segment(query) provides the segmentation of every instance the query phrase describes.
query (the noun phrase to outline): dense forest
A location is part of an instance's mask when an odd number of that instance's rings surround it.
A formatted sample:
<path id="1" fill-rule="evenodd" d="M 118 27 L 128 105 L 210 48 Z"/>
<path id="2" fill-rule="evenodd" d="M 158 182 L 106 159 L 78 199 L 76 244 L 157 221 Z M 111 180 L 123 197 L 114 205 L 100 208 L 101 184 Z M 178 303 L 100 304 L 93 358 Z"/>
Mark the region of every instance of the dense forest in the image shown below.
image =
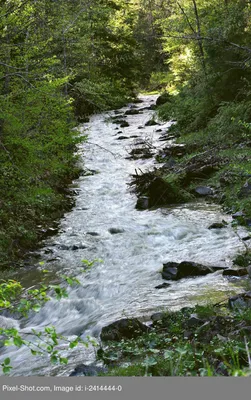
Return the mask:
<path id="1" fill-rule="evenodd" d="M 164 58 L 160 53 L 161 45 L 155 32 L 151 10 L 144 11 L 144 4 L 138 6 L 134 2 L 116 1 L 26 1 L 13 1 L 1 1 L 1 90 L 1 174 L 1 209 L 0 214 L 1 224 L 0 241 L 1 263 L 9 265 L 9 256 L 14 260 L 26 249 L 32 248 L 50 220 L 58 216 L 67 206 L 62 188 L 78 173 L 73 154 L 77 142 L 84 139 L 76 138 L 71 130 L 79 121 L 84 121 L 90 113 L 121 106 L 136 94 L 140 86 L 148 83 L 152 71 L 160 68 Z"/>
<path id="2" fill-rule="evenodd" d="M 77 134 L 75 127 L 88 121 L 91 115 L 120 108 L 126 104 L 136 102 L 139 93 L 158 94 L 153 121 L 174 121 L 167 133 L 175 140 L 176 146 L 155 157 L 162 165 L 146 172 L 132 176 L 138 198 L 147 198 L 147 208 L 191 202 L 201 195 L 221 205 L 226 212 L 233 216 L 232 226 L 242 225 L 249 231 L 251 223 L 251 2 L 245 0 L 107 0 L 1 0 L 0 19 L 0 235 L 0 265 L 2 270 L 19 266 L 32 250 L 37 249 L 40 241 L 56 231 L 52 227 L 75 202 L 67 186 L 84 171 L 78 164 L 77 147 L 87 139 L 88 133 Z M 110 374 L 143 375 L 150 369 L 156 375 L 183 375 L 192 369 L 194 375 L 226 374 L 227 367 L 219 370 L 214 358 L 209 367 L 204 361 L 194 361 L 194 349 L 183 344 L 182 326 L 190 321 L 186 310 L 182 315 L 178 313 L 171 317 L 171 328 L 179 346 L 185 346 L 187 360 L 192 359 L 189 367 L 183 365 L 174 373 L 169 361 L 174 357 L 179 364 L 180 356 L 173 348 L 165 353 L 165 363 L 147 358 L 148 362 L 127 370 L 119 369 Z M 221 363 L 226 357 L 231 366 L 230 375 L 245 365 L 247 342 L 240 344 L 235 337 L 228 348 L 225 343 Z M 136 354 L 139 348 L 150 346 L 151 337 L 113 346 L 105 353 L 101 351 L 103 360 L 115 351 Z M 20 285 L 12 282 L 9 286 L 0 286 L 0 307 L 6 309 L 22 290 Z M 32 299 L 20 308 L 21 312 L 38 311 L 50 287 L 30 294 Z M 159 347 L 157 353 L 162 351 L 166 345 L 164 327 L 170 323 L 166 315 L 152 334 Z M 247 268 L 251 261 L 250 251 L 246 243 L 245 253 L 236 257 L 236 266 Z M 207 316 L 215 331 L 215 309 L 197 309 L 204 324 Z M 52 353 L 58 339 L 54 330 L 47 331 L 48 340 L 55 341 L 50 355 L 54 360 L 66 363 L 66 359 Z M 216 344 L 212 342 L 200 346 L 198 358 L 207 352 L 209 360 Z M 243 365 L 231 364 L 233 346 L 240 346 L 240 355 Z M 226 326 L 219 335 L 228 335 L 233 326 L 228 319 Z M 25 343 L 17 333 L 9 332 L 11 338 L 15 337 L 19 347 Z M 60 298 L 66 294 L 63 288 L 55 286 L 56 295 Z M 245 329 L 249 326 L 250 316 L 250 311 L 243 317 Z M 2 366 L 6 373 L 10 372 L 9 359 Z M 69 283 L 78 283 L 74 277 L 65 279 Z M 212 228 L 224 228 L 225 221 Z M 198 321 L 191 327 L 191 332 L 196 330 Z M 82 341 L 71 342 L 72 348 Z M 234 321 L 237 327 L 239 319 L 238 315 Z"/>

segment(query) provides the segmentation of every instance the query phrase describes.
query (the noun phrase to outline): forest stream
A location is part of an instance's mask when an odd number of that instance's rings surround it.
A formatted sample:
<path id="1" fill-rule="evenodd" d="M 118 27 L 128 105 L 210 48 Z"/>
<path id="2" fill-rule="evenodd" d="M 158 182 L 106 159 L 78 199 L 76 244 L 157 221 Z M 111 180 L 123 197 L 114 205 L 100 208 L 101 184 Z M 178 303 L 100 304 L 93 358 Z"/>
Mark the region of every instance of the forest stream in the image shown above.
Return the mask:
<path id="1" fill-rule="evenodd" d="M 129 127 L 121 128 L 109 118 L 125 112 L 130 105 L 114 112 L 108 112 L 92 116 L 89 123 L 82 125 L 77 129 L 83 134 L 88 133 L 88 140 L 79 146 L 80 162 L 84 163 L 85 170 L 90 171 L 90 175 L 82 176 L 71 185 L 76 194 L 76 206 L 61 219 L 58 234 L 45 240 L 35 267 L 21 270 L 17 276 L 26 287 L 34 287 L 39 281 L 44 268 L 56 280 L 58 275 L 65 273 L 78 276 L 81 285 L 69 287 L 68 291 L 69 297 L 60 301 L 53 300 L 45 304 L 39 313 L 30 313 L 29 317 L 13 322 L 24 333 L 30 334 L 32 329 L 39 331 L 50 325 L 54 325 L 59 333 L 71 339 L 76 335 L 99 337 L 101 328 L 109 323 L 127 316 L 142 317 L 145 322 L 152 312 L 164 309 L 176 310 L 182 307 L 209 301 L 217 301 L 241 290 L 239 279 L 230 281 L 219 271 L 202 277 L 183 279 L 171 283 L 170 287 L 159 290 L 155 287 L 164 282 L 160 273 L 164 262 L 169 261 L 180 262 L 186 260 L 214 266 L 231 266 L 235 254 L 244 249 L 243 243 L 230 224 L 224 229 L 208 229 L 210 224 L 224 220 L 230 223 L 231 217 L 223 214 L 219 206 L 201 200 L 184 205 L 139 211 L 135 207 L 137 199 L 129 184 L 135 171 L 144 171 L 154 167 L 156 162 L 154 157 L 146 159 L 130 159 L 129 152 L 143 137 L 151 144 L 151 148 L 156 151 L 167 143 L 159 140 L 161 135 L 166 131 L 172 122 L 153 126 L 144 126 L 155 112 L 148 107 L 155 103 L 157 96 L 140 96 L 142 102 L 133 106 L 143 110 L 138 114 L 125 116 Z M 9 356 L 13 367 L 12 375 L 51 375 L 68 376 L 77 364 L 92 362 L 95 358 L 95 352 L 91 345 L 87 350 L 83 345 L 69 351 L 66 345 L 59 345 L 60 352 L 69 359 L 68 365 L 51 365 L 49 357 L 32 356 L 28 348 L 2 348 L 0 361 Z M 82 260 L 93 260 L 100 259 L 86 273 L 82 272 L 84 266 Z"/>

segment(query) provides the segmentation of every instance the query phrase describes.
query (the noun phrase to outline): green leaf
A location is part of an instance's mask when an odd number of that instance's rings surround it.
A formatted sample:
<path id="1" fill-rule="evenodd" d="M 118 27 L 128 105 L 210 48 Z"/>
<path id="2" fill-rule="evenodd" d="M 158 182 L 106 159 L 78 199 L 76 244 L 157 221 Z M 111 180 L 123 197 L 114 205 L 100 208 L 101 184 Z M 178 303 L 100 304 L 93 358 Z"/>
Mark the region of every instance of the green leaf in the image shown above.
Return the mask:
<path id="1" fill-rule="evenodd" d="M 11 370 L 13 368 L 10 366 L 4 366 L 3 368 L 3 372 L 4 374 L 8 374 Z"/>
<path id="2" fill-rule="evenodd" d="M 9 357 L 4 360 L 4 365 L 6 365 L 6 366 L 10 364 L 10 358 Z"/>
<path id="3" fill-rule="evenodd" d="M 66 358 L 60 357 L 60 363 L 63 364 L 68 364 L 68 359 Z"/>
<path id="4" fill-rule="evenodd" d="M 52 355 L 50 359 L 53 364 L 56 364 L 58 361 L 58 359 L 56 355 Z"/>
<path id="5" fill-rule="evenodd" d="M 23 345 L 23 342 L 21 338 L 19 337 L 15 337 L 13 340 L 15 346 L 20 347 Z"/>
<path id="6" fill-rule="evenodd" d="M 41 307 L 41 306 L 37 304 L 33 306 L 32 309 L 33 311 L 38 312 L 40 311 Z"/>
<path id="7" fill-rule="evenodd" d="M 4 341 L 4 346 L 12 346 L 13 344 L 13 340 L 12 339 L 8 339 Z"/>

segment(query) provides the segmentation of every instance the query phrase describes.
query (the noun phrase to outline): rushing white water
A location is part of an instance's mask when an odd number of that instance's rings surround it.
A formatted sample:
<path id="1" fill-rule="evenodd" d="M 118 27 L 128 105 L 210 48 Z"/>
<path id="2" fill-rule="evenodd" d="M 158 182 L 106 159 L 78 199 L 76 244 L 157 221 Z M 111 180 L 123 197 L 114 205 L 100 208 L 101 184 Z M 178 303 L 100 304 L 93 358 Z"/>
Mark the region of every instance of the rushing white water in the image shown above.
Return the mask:
<path id="1" fill-rule="evenodd" d="M 54 325 L 58 332 L 71 338 L 75 335 L 90 335 L 98 337 L 102 326 L 125 316 L 149 316 L 154 311 L 164 308 L 173 309 L 225 296 L 234 291 L 238 291 L 238 285 L 233 286 L 220 272 L 201 277 L 172 282 L 169 288 L 158 290 L 154 287 L 163 282 L 160 272 L 164 261 L 194 261 L 209 265 L 231 265 L 231 260 L 238 251 L 243 249 L 243 245 L 229 224 L 227 228 L 208 230 L 210 223 L 232 219 L 222 213 L 219 207 L 201 202 L 183 206 L 141 211 L 135 210 L 136 196 L 129 189 L 130 176 L 137 169 L 144 170 L 154 165 L 154 160 L 129 160 L 128 154 L 137 138 L 131 136 L 145 137 L 158 149 L 165 144 L 158 140 L 161 133 L 155 131 L 161 127 L 153 126 L 138 130 L 138 126 L 144 126 L 154 111 L 144 110 L 142 114 L 128 116 L 129 127 L 121 129 L 124 133 L 118 134 L 117 125 L 107 121 L 108 114 L 101 114 L 92 117 L 90 123 L 80 127 L 81 132 L 88 130 L 89 140 L 79 147 L 79 153 L 86 167 L 97 172 L 93 175 L 80 177 L 73 185 L 78 192 L 74 209 L 62 218 L 59 234 L 46 241 L 40 257 L 46 263 L 39 269 L 47 269 L 55 275 L 64 272 L 77 275 L 83 285 L 69 288 L 69 297 L 59 302 L 55 300 L 47 303 L 39 313 L 33 314 L 21 321 L 21 332 L 31 332 L 32 328 L 40 330 L 49 325 Z M 95 356 L 93 349 L 78 348 L 69 351 L 67 345 L 61 345 L 60 350 L 63 355 L 69 357 L 69 364 L 65 366 L 51 366 L 49 357 L 33 357 L 25 346 L 18 349 L 10 347 L 3 351 L 0 361 L 8 355 L 11 359 L 13 367 L 13 375 L 69 375 L 76 365 L 93 360 Z M 21 279 L 27 285 L 32 285 L 39 280 L 38 265 L 36 272 L 25 271 Z M 97 263 L 86 273 L 82 274 L 83 260 L 102 259 L 102 263 Z M 138 108 L 149 106 L 157 97 L 145 96 Z M 128 136 L 128 140 L 117 140 L 119 135 Z M 119 231 L 115 234 L 109 233 L 112 227 Z M 171 123 L 162 126 L 164 131 Z"/>

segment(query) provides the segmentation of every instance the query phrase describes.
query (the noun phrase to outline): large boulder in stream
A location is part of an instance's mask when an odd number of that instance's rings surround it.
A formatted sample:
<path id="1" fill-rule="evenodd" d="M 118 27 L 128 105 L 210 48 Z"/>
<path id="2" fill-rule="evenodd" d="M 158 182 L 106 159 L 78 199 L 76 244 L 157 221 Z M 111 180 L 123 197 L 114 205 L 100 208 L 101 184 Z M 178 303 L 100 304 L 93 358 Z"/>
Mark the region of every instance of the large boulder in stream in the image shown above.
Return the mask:
<path id="1" fill-rule="evenodd" d="M 197 276 L 202 276 L 206 275 L 210 273 L 214 273 L 215 271 L 223 269 L 223 267 L 211 266 L 204 266 L 204 265 L 193 262 L 188 261 L 184 261 L 180 263 L 172 262 L 168 262 L 164 264 L 163 263 L 163 268 L 162 275 L 163 279 L 172 280 L 177 280 L 188 277 Z"/>
<path id="2" fill-rule="evenodd" d="M 156 101 L 156 105 L 159 106 L 165 104 L 165 103 L 170 101 L 171 99 L 171 95 L 167 92 L 162 93 L 159 97 L 158 97 Z"/>
<path id="3" fill-rule="evenodd" d="M 119 341 L 122 339 L 130 339 L 138 337 L 144 333 L 149 331 L 149 327 L 141 323 L 138 319 L 134 318 L 128 319 L 122 319 L 114 322 L 102 328 L 100 337 L 102 341 Z"/>
<path id="4" fill-rule="evenodd" d="M 158 122 L 156 122 L 153 118 L 151 119 L 145 123 L 145 126 L 152 126 L 159 125 Z"/>
<path id="5" fill-rule="evenodd" d="M 124 114 L 125 115 L 136 115 L 141 113 L 139 109 L 129 109 L 131 110 L 127 110 Z"/>
<path id="6" fill-rule="evenodd" d="M 223 271 L 223 276 L 242 277 L 241 276 L 249 275 L 248 274 L 248 269 L 246 268 L 240 268 L 238 269 L 230 268 Z"/>

